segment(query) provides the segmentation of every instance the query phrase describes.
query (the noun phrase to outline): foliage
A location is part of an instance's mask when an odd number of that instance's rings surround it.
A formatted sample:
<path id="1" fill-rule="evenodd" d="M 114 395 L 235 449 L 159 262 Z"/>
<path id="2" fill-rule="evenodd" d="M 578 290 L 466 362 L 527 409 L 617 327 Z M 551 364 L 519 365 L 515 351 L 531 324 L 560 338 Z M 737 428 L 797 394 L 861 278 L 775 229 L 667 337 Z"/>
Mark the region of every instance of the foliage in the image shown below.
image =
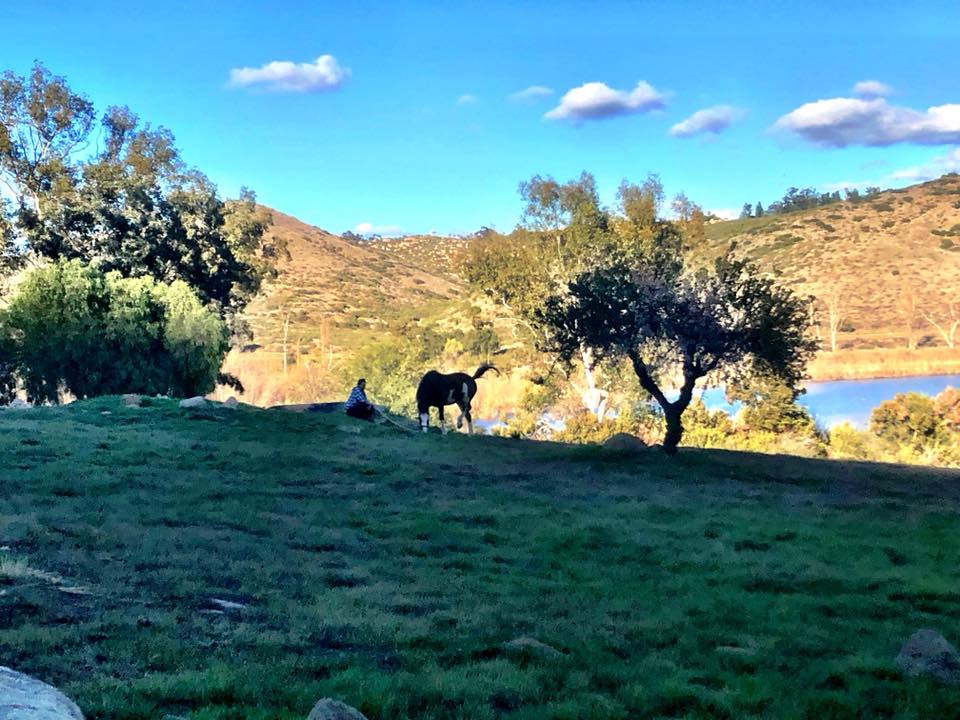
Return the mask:
<path id="1" fill-rule="evenodd" d="M 675 452 L 684 432 L 680 419 L 691 400 L 696 382 L 712 373 L 722 373 L 731 381 L 759 374 L 777 378 L 789 388 L 797 387 L 808 359 L 817 347 L 807 336 L 809 314 L 806 301 L 759 275 L 751 263 L 728 255 L 717 259 L 713 273 L 673 274 L 652 263 L 630 268 L 619 266 L 584 273 L 571 283 L 567 292 L 550 296 L 540 318 L 551 333 L 546 348 L 568 359 L 586 344 L 600 355 L 629 357 L 642 387 L 654 397 L 664 411 L 667 427 L 663 448 L 670 453 Z M 678 399 L 669 401 L 655 376 L 660 373 L 683 378 Z"/>
<path id="2" fill-rule="evenodd" d="M 62 260 L 28 274 L 0 318 L 5 343 L 9 349 L 12 367 L 32 401 L 58 402 L 65 392 L 81 397 L 128 392 L 147 394 L 167 393 L 182 397 L 211 392 L 227 348 L 227 334 L 221 319 L 201 304 L 194 291 L 180 280 L 164 286 L 149 278 L 124 278 L 118 273 L 103 273 L 76 260 Z"/>
<path id="3" fill-rule="evenodd" d="M 741 422 L 750 430 L 775 433 L 791 433 L 809 436 L 816 435 L 815 421 L 807 409 L 796 402 L 802 391 L 799 387 L 791 385 L 774 376 L 754 375 L 746 377 L 744 382 L 729 385 L 727 391 L 727 401 L 743 403 L 744 408 L 741 414 Z"/>
<path id="4" fill-rule="evenodd" d="M 96 117 L 91 101 L 71 90 L 65 81 L 37 63 L 27 79 L 7 71 L 0 80 L 0 179 L 15 192 L 15 208 L 5 213 L 20 244 L 32 254 L 51 259 L 78 259 L 102 272 L 116 271 L 125 277 L 149 276 L 164 284 L 181 279 L 193 288 L 203 303 L 213 305 L 238 333 L 244 329 L 234 318 L 275 272 L 276 261 L 285 254 L 284 245 L 266 234 L 271 218 L 257 208 L 253 192 L 243 189 L 239 201 L 222 202 L 213 183 L 200 172 L 183 165 L 169 130 L 143 125 L 127 107 L 109 107 L 101 118 L 102 138 L 94 152 L 80 152 L 90 145 Z"/>
<path id="5" fill-rule="evenodd" d="M 946 441 L 947 430 L 933 398 L 920 393 L 911 392 L 898 394 L 891 400 L 885 401 L 872 411 L 870 421 L 870 428 L 877 436 L 894 444 L 908 447 L 917 450 L 929 445 Z"/>

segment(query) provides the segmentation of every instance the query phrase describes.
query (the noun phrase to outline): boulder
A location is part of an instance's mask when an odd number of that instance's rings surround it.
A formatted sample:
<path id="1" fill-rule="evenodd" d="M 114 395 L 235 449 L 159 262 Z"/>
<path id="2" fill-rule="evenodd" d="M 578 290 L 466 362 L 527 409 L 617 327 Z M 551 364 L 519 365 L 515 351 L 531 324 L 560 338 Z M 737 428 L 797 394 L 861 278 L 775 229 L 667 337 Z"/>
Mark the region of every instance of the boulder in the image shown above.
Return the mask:
<path id="1" fill-rule="evenodd" d="M 625 453 L 637 453 L 647 451 L 647 446 L 640 438 L 630 434 L 621 432 L 614 435 L 607 439 L 602 445 L 606 450 Z"/>
<path id="2" fill-rule="evenodd" d="M 185 408 L 197 408 L 206 406 L 207 402 L 205 398 L 201 396 L 197 396 L 181 400 L 178 407 Z"/>
<path id="3" fill-rule="evenodd" d="M 563 653 L 553 647 L 534 638 L 525 636 L 519 637 L 504 644 L 503 648 L 510 652 L 523 655 L 532 655 L 547 660 L 557 660 L 564 657 Z"/>
<path id="4" fill-rule="evenodd" d="M 895 660 L 896 665 L 909 677 L 926 676 L 946 685 L 960 686 L 960 653 L 938 632 L 928 629 L 922 629 L 915 632 L 904 644 Z"/>
<path id="5" fill-rule="evenodd" d="M 141 396 L 137 394 L 124 394 L 121 398 L 122 405 L 125 407 L 141 407 Z"/>
<path id="6" fill-rule="evenodd" d="M 33 407 L 32 404 L 20 398 L 14 398 L 7 407 L 10 409 L 28 409 Z"/>
<path id="7" fill-rule="evenodd" d="M 0 665 L 0 720 L 83 720 L 83 715 L 76 704 L 55 688 L 29 676 Z"/>
<path id="8" fill-rule="evenodd" d="M 237 409 L 239 405 L 239 402 L 236 397 L 232 396 L 223 402 L 223 407 L 230 409 Z"/>
<path id="9" fill-rule="evenodd" d="M 354 708 L 339 701 L 329 698 L 324 698 L 317 702 L 308 716 L 307 720 L 368 720 L 365 716 Z"/>

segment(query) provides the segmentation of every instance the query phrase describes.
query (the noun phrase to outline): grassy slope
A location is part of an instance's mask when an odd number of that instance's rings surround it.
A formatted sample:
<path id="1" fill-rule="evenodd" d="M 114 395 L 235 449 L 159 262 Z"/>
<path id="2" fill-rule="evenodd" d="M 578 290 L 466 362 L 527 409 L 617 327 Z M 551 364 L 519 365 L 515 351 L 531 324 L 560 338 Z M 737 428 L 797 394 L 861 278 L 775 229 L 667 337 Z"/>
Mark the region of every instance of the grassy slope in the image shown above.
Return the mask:
<path id="1" fill-rule="evenodd" d="M 632 459 L 606 457 L 598 449 L 481 437 L 408 435 L 340 417 L 247 410 L 180 411 L 171 400 L 146 409 L 122 409 L 115 397 L 63 407 L 0 414 L 0 661 L 59 685 L 76 699 L 90 718 L 303 718 L 317 697 L 334 694 L 376 718 L 819 718 L 960 716 L 960 692 L 901 677 L 892 662 L 902 640 L 918 627 L 936 627 L 957 643 L 960 475 L 946 471 L 691 451 L 671 461 L 655 453 Z M 500 643 L 528 634 L 564 651 L 558 662 L 504 653 Z M 211 597 L 244 602 L 246 607 L 214 615 Z M 89 595 L 62 592 L 71 585 L 89 589 Z"/>
<path id="2" fill-rule="evenodd" d="M 904 348 L 908 315 L 912 315 L 918 337 L 929 336 L 936 345 L 945 345 L 935 329 L 922 319 L 919 310 L 940 315 L 948 298 L 955 299 L 960 288 L 960 175 L 946 177 L 900 190 L 885 191 L 866 201 L 837 203 L 809 211 L 720 223 L 708 227 L 708 254 L 717 254 L 732 242 L 796 290 L 822 299 L 834 292 L 839 292 L 847 331 L 841 333 L 841 348 Z M 908 313 L 903 301 L 912 294 L 916 299 L 917 311 Z"/>
<path id="3" fill-rule="evenodd" d="M 424 316 L 441 317 L 462 290 L 452 268 L 454 255 L 461 241 L 425 237 L 386 242 L 353 243 L 271 209 L 274 221 L 270 232 L 287 240 L 291 258 L 282 264 L 280 277 L 267 288 L 267 292 L 252 303 L 247 312 L 258 343 L 276 352 L 281 349 L 284 323 L 289 316 L 288 338 L 290 345 L 301 339 L 304 353 L 320 342 L 338 351 L 351 349 L 373 340 L 389 326 Z"/>

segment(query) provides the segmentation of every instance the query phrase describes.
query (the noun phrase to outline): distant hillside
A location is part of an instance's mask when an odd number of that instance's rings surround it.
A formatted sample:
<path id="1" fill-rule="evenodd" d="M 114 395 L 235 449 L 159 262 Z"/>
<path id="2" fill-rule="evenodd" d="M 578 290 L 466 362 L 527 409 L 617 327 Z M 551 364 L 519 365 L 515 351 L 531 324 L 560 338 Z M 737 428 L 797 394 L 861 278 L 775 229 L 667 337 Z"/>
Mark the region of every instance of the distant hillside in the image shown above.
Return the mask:
<path id="1" fill-rule="evenodd" d="M 707 261 L 732 244 L 797 290 L 816 297 L 816 319 L 826 350 L 831 348 L 831 317 L 836 325 L 837 353 L 823 353 L 811 369 L 815 378 L 853 377 L 960 372 L 960 350 L 950 348 L 933 323 L 950 328 L 950 301 L 960 320 L 960 176 L 954 175 L 904 189 L 886 191 L 856 202 L 840 202 L 812 210 L 711 224 L 700 257 Z M 469 240 L 437 236 L 417 236 L 354 243 L 273 210 L 272 233 L 287 239 L 292 259 L 282 264 L 280 277 L 247 310 L 260 351 L 244 362 L 258 364 L 265 375 L 284 369 L 281 351 L 286 327 L 288 355 L 326 357 L 328 371 L 351 350 L 394 332 L 410 322 L 462 323 L 465 290 L 454 269 Z"/>
<path id="2" fill-rule="evenodd" d="M 442 314 L 462 292 L 453 269 L 456 254 L 463 246 L 463 242 L 430 236 L 386 241 L 352 242 L 271 209 L 274 220 L 270 233 L 287 239 L 291 259 L 282 263 L 279 279 L 268 286 L 266 292 L 249 306 L 247 313 L 255 334 L 255 343 L 268 349 L 280 350 L 286 323 L 289 343 L 301 341 L 304 352 L 321 344 L 337 351 L 354 348 L 390 326 L 425 315 Z"/>
<path id="3" fill-rule="evenodd" d="M 907 348 L 909 344 L 945 346 L 945 340 L 925 316 L 949 326 L 949 301 L 960 301 L 960 176 L 954 175 L 899 190 L 889 190 L 856 202 L 840 202 L 811 210 L 709 225 L 707 255 L 715 255 L 732 244 L 799 291 L 817 297 L 818 318 L 828 347 L 830 314 L 843 320 L 838 335 L 838 349 L 869 348 Z"/>

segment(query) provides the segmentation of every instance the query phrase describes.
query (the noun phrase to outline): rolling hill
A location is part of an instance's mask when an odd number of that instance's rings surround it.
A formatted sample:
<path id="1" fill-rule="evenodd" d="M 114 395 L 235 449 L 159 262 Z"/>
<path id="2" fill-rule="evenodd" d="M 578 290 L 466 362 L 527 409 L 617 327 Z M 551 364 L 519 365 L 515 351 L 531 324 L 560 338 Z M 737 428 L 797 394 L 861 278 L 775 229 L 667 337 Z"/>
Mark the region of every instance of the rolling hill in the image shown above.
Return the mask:
<path id="1" fill-rule="evenodd" d="M 799 292 L 816 297 L 816 323 L 826 350 L 836 343 L 836 352 L 824 352 L 811 368 L 814 378 L 878 376 L 960 371 L 960 350 L 949 347 L 945 334 L 960 315 L 960 175 L 947 175 L 937 180 L 800 212 L 708 224 L 706 242 L 696 251 L 704 262 L 724 251 L 731 243 Z M 420 236 L 364 242 L 352 242 L 273 210 L 272 233 L 287 239 L 291 257 L 281 268 L 280 277 L 247 309 L 261 360 L 267 357 L 274 371 L 280 366 L 286 333 L 288 354 L 338 357 L 413 322 L 463 322 L 464 288 L 456 273 L 457 259 L 470 240 L 435 236 Z M 960 345 L 960 328 L 953 338 Z"/>
<path id="2" fill-rule="evenodd" d="M 811 210 L 714 224 L 708 228 L 707 255 L 715 255 L 731 243 L 796 290 L 816 297 L 820 322 L 826 337 L 831 311 L 841 319 L 837 348 L 892 348 L 912 345 L 945 345 L 945 341 L 925 315 L 942 325 L 949 325 L 950 301 L 960 301 L 960 176 L 954 175 L 902 189 L 885 191 L 857 202 L 840 202 Z"/>

